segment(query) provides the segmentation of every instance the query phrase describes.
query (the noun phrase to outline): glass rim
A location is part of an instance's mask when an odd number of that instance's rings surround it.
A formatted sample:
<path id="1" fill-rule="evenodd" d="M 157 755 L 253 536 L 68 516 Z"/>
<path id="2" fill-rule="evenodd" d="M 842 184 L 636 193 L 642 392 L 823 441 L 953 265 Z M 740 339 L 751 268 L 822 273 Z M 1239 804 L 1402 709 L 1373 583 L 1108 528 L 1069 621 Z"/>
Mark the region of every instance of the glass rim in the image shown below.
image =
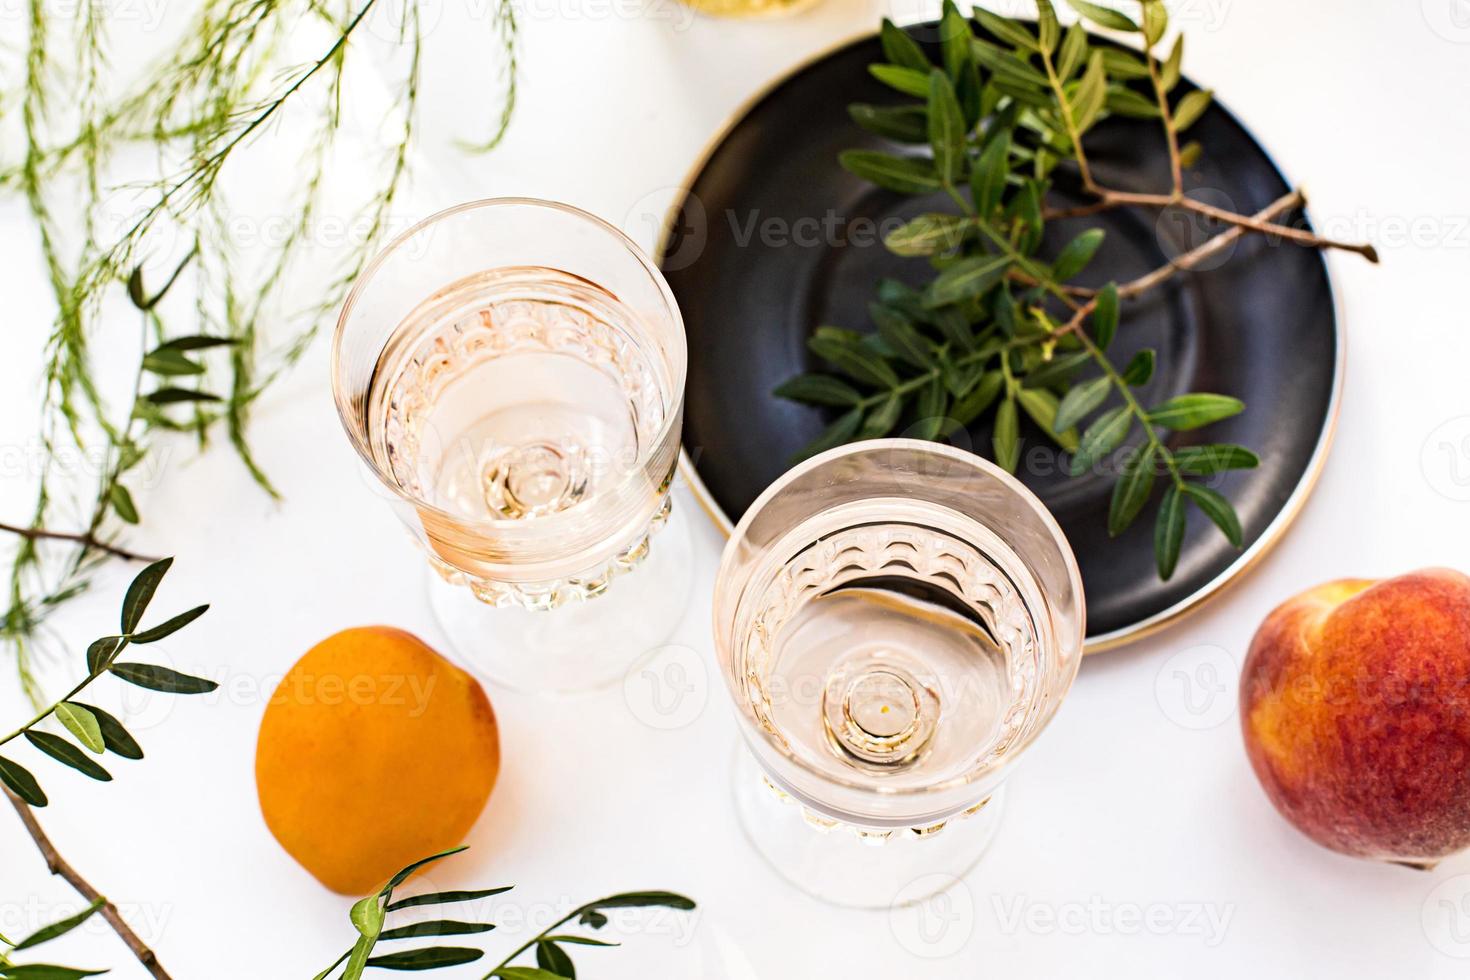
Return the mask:
<path id="1" fill-rule="evenodd" d="M 682 314 L 668 284 L 655 263 L 625 232 L 593 213 L 563 202 L 525 196 L 507 196 L 471 200 L 433 212 L 393 238 L 362 268 L 345 297 L 334 328 L 329 353 L 333 400 L 340 422 L 361 461 L 368 466 L 380 483 L 402 500 L 441 519 L 464 527 L 525 528 L 527 518 L 473 518 L 444 509 L 407 491 L 382 468 L 373 456 L 366 437 L 350 419 L 351 396 L 345 391 L 339 367 L 348 318 L 373 276 L 410 240 L 422 230 L 461 213 L 507 207 L 527 207 L 559 212 L 583 221 L 609 234 L 636 260 L 653 281 L 677 328 L 677 336 L 684 342 L 685 334 Z M 683 416 L 679 410 L 666 411 L 662 425 L 641 450 L 637 459 L 620 481 L 598 494 L 615 493 L 638 476 L 649 459 L 668 438 L 673 427 Z M 676 403 L 682 402 L 687 370 L 687 343 L 680 344 L 684 356 L 680 358 L 671 389 L 678 395 Z M 549 520 L 565 516 L 572 511 L 562 511 L 529 520 Z"/>
<path id="2" fill-rule="evenodd" d="M 818 467 L 860 452 L 904 449 L 943 457 L 971 467 L 997 480 L 1027 504 L 1036 513 L 1058 543 L 1073 590 L 1078 597 L 1078 647 L 1075 659 L 1081 664 L 1081 641 L 1086 636 L 1086 608 L 1080 570 L 1070 543 L 1053 515 L 1040 499 L 1016 477 L 980 455 L 945 444 L 918 439 L 893 437 L 858 441 L 830 449 L 799 463 L 778 477 L 752 502 L 732 531 L 716 575 L 717 584 L 725 576 L 734 560 L 736 542 L 743 543 L 748 528 L 760 510 L 793 481 Z M 990 765 L 940 782 L 908 788 L 875 787 L 871 783 L 822 771 L 766 734 L 759 741 L 806 774 L 828 784 L 889 799 L 919 798 L 946 793 L 976 782 L 1005 765 Z M 712 609 L 717 647 L 725 642 L 720 627 L 721 606 L 717 598 Z M 1014 760 L 1033 743 L 1039 731 L 1019 746 L 1006 764 Z M 1057 697 L 1063 699 L 1075 681 L 1075 668 Z M 728 688 L 730 684 L 729 672 L 720 667 Z M 735 709 L 743 716 L 743 706 L 736 697 Z"/>

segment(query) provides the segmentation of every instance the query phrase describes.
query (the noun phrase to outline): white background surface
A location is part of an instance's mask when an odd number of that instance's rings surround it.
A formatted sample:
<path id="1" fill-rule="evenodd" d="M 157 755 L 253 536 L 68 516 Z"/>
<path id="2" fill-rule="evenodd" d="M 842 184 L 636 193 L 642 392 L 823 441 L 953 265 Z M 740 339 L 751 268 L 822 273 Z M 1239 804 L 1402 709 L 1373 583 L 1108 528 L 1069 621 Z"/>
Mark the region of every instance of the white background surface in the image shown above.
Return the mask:
<path id="1" fill-rule="evenodd" d="M 641 681 L 590 699 L 554 703 L 493 690 L 507 765 L 468 854 L 433 876 L 437 887 L 519 886 L 496 904 L 492 954 L 528 934 L 518 921 L 619 889 L 669 887 L 701 901 L 694 921 L 645 921 L 623 950 L 580 953 L 583 976 L 755 980 L 1102 976 L 1463 977 L 1470 961 L 1470 858 L 1460 856 L 1429 874 L 1347 860 L 1312 845 L 1276 816 L 1248 771 L 1234 714 L 1235 670 L 1256 624 L 1277 601 L 1329 577 L 1389 575 L 1432 564 L 1470 567 L 1470 410 L 1464 289 L 1470 266 L 1470 11 L 1447 0 L 1180 0 L 1170 6 L 1189 32 L 1188 74 L 1217 90 L 1307 191 L 1318 227 L 1378 242 L 1384 264 L 1336 263 L 1350 346 L 1346 395 L 1335 449 L 1315 495 L 1281 546 L 1226 596 L 1164 634 L 1087 661 L 1066 706 L 1011 780 L 1009 812 L 991 853 L 944 904 L 894 915 L 833 910 L 788 889 L 744 842 L 730 812 L 727 774 L 735 728 L 709 665 L 708 594 L 721 539 L 681 494 L 696 535 L 695 599 L 676 637 L 692 689 L 674 716 L 651 710 Z M 227 449 L 173 448 L 166 478 L 139 503 L 150 519 L 132 543 L 179 559 L 159 608 L 213 602 L 213 611 L 166 646 L 175 663 L 223 682 L 213 696 L 132 704 L 148 757 L 106 787 L 57 773 L 44 820 L 62 851 L 122 906 L 176 978 L 308 978 L 348 944 L 347 901 L 325 892 L 278 848 L 259 818 L 251 767 L 265 691 L 309 645 L 337 629 L 381 621 L 437 639 L 414 550 L 360 478 L 329 401 L 325 344 L 259 407 L 253 440 L 285 503 L 266 500 Z M 692 18 L 666 0 L 639 17 L 609 0 L 545 0 L 524 18 L 523 97 L 508 144 L 490 157 L 459 157 L 444 137 L 489 114 L 495 102 L 456 82 L 494 58 L 484 24 L 454 1 L 438 4 L 425 92 L 430 136 L 397 217 L 406 220 L 469 197 L 520 194 L 560 198 L 608 217 L 651 246 L 654 230 L 633 220 L 651 195 L 667 197 L 726 116 L 773 75 L 877 22 L 881 10 L 854 0 L 832 0 L 791 22 L 739 24 Z M 37 356 L 49 315 L 29 227 L 12 204 L 1 212 L 7 321 L 0 339 L 0 440 L 15 446 L 32 438 Z M 17 822 L 0 812 L 0 930 L 13 936 L 75 907 L 68 888 L 50 880 Z M 97 922 L 48 952 L 63 962 L 111 967 L 120 979 L 144 975 Z M 57 623 L 74 646 L 109 628 L 125 577 L 116 571 Z M 26 494 L 7 478 L 5 520 L 24 520 Z M 6 680 L 0 717 L 18 719 L 23 707 Z M 3 28 L 18 45 L 24 23 L 10 16 Z"/>

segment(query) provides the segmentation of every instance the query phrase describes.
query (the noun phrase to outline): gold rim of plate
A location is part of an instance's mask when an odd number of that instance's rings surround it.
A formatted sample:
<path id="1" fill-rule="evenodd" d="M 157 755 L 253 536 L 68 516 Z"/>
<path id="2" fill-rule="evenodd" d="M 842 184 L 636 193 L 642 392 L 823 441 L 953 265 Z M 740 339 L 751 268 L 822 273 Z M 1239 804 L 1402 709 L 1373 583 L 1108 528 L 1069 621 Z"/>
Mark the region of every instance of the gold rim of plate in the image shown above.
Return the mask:
<path id="1" fill-rule="evenodd" d="M 1327 250 L 1322 255 L 1334 312 L 1334 332 L 1337 350 L 1327 416 L 1307 468 L 1286 502 L 1261 535 L 1216 577 L 1178 603 L 1129 626 L 1087 639 L 1084 649 L 1086 656 L 1120 648 L 1164 630 L 1197 610 L 1253 569 L 1280 541 L 1299 516 L 1323 472 L 1336 433 L 1344 385 L 1347 340 L 1340 294 L 1334 284 L 1337 257 Z M 755 105 L 807 68 L 845 48 L 876 37 L 876 32 L 866 31 L 847 37 L 804 58 L 760 87 L 733 110 L 705 144 L 678 187 L 678 192 L 665 214 L 653 256 L 654 263 L 660 266 L 677 211 L 713 154 Z M 681 446 L 678 471 L 704 513 L 727 539 L 735 526 L 709 492 L 692 461 Z M 1273 156 L 1262 145 L 1261 150 L 1290 186 L 1295 187 Z"/>

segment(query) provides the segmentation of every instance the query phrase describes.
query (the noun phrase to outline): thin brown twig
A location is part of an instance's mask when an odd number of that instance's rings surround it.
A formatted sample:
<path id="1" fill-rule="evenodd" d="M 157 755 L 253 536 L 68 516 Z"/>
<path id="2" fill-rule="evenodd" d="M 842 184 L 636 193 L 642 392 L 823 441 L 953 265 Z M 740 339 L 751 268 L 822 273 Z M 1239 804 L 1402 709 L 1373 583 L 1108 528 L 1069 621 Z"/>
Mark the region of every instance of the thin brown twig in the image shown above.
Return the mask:
<path id="1" fill-rule="evenodd" d="M 1127 298 L 1137 296 L 1162 283 L 1180 271 L 1189 269 L 1232 244 L 1244 235 L 1249 226 L 1242 224 L 1237 224 L 1197 247 L 1178 256 L 1168 264 L 1118 287 L 1119 298 Z M 1278 199 L 1246 220 L 1257 222 L 1268 222 L 1270 218 L 1301 205 L 1304 199 L 1300 190 L 1294 190 Z"/>
<path id="2" fill-rule="evenodd" d="M 89 903 L 101 903 L 99 912 L 152 977 L 156 980 L 172 980 L 153 952 L 123 919 L 116 907 L 83 878 L 58 852 L 41 827 L 30 807 L 7 788 L 0 787 L 15 809 L 44 859 L 51 873 L 64 879 Z"/>
<path id="3" fill-rule="evenodd" d="M 1044 212 L 1044 217 L 1052 218 L 1084 216 L 1126 206 L 1136 206 L 1158 208 L 1178 207 L 1235 227 L 1313 247 L 1337 249 L 1357 253 L 1373 263 L 1380 261 L 1376 249 L 1370 244 L 1351 243 L 1327 238 L 1306 230 L 1285 225 L 1253 215 L 1245 215 L 1211 205 L 1184 194 L 1163 194 L 1121 191 L 1103 187 L 1095 187 L 1090 190 L 1099 197 L 1096 202 L 1078 207 Z"/>
<path id="4" fill-rule="evenodd" d="M 42 528 L 27 528 L 0 522 L 0 531 L 14 534 L 32 540 L 59 540 L 70 541 L 81 545 L 85 548 L 101 551 L 126 560 L 151 563 L 159 559 L 131 551 L 102 540 L 91 533 L 79 533 L 54 531 Z"/>

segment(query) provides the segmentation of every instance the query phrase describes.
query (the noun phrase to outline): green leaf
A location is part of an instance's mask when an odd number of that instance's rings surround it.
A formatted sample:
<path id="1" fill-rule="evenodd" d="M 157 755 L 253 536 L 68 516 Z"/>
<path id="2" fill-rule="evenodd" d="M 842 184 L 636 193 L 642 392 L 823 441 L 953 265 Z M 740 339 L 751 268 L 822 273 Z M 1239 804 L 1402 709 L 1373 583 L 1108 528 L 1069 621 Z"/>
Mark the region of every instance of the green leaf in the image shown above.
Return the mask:
<path id="1" fill-rule="evenodd" d="M 869 73 L 880 82 L 904 94 L 920 98 L 926 98 L 928 91 L 928 67 L 922 70 L 883 64 L 884 65 L 869 65 Z"/>
<path id="2" fill-rule="evenodd" d="M 971 45 L 972 53 L 977 62 L 994 73 L 993 83 L 1008 82 L 1023 93 L 1030 92 L 1039 96 L 1043 90 L 1049 89 L 1049 81 L 1041 72 L 1013 52 L 992 43 L 976 38 Z M 1046 106 L 1050 102 L 1042 95 L 1039 103 Z"/>
<path id="3" fill-rule="evenodd" d="M 126 644 L 125 638 L 120 636 L 107 636 L 94 641 L 89 646 L 86 653 L 86 658 L 89 674 L 94 675 L 100 673 Z"/>
<path id="4" fill-rule="evenodd" d="M 696 902 L 682 895 L 666 891 L 623 892 L 586 904 L 583 909 L 636 908 L 634 907 L 664 907 L 686 911 L 696 909 Z"/>
<path id="5" fill-rule="evenodd" d="M 958 307 L 950 306 L 926 312 L 928 317 L 939 332 L 960 352 L 973 352 L 977 345 L 976 336 L 966 315 Z"/>
<path id="6" fill-rule="evenodd" d="M 106 899 L 98 898 L 85 909 L 76 914 L 41 928 L 16 944 L 13 949 L 17 952 L 37 946 L 68 933 L 82 924 L 106 904 Z"/>
<path id="7" fill-rule="evenodd" d="M 1110 345 L 1116 333 L 1119 319 L 1119 301 L 1116 284 L 1109 281 L 1099 292 L 1096 297 L 1096 303 L 1092 317 L 1093 332 L 1097 345 L 1104 350 Z"/>
<path id="8" fill-rule="evenodd" d="M 1040 47 L 1037 38 L 1019 23 L 977 6 L 973 9 L 975 16 L 983 28 L 992 35 L 999 39 L 1031 52 L 1040 52 Z"/>
<path id="9" fill-rule="evenodd" d="M 928 114 L 926 108 L 921 106 L 907 106 L 889 107 L 860 103 L 855 103 L 848 106 L 849 117 L 860 127 L 879 136 L 905 143 L 928 143 Z"/>
<path id="10" fill-rule="evenodd" d="M 1175 430 L 1191 430 L 1236 415 L 1244 409 L 1244 403 L 1235 398 L 1216 394 L 1196 393 L 1178 396 L 1150 410 L 1148 414 L 1151 423 Z"/>
<path id="11" fill-rule="evenodd" d="M 385 930 L 379 934 L 379 942 L 410 938 L 478 934 L 488 932 L 496 928 L 493 924 L 468 922 L 453 920 L 427 920 Z"/>
<path id="12" fill-rule="evenodd" d="M 18 764 L 0 756 L 0 781 L 17 796 L 32 807 L 45 807 L 48 801 L 46 795 L 30 772 Z"/>
<path id="13" fill-rule="evenodd" d="M 959 260 L 946 268 L 930 284 L 925 292 L 924 305 L 931 309 L 983 294 L 1002 280 L 1011 264 L 1010 256 L 1003 255 L 978 255 Z"/>
<path id="14" fill-rule="evenodd" d="M 933 440 L 948 421 L 945 412 L 948 402 L 948 396 L 941 380 L 937 376 L 921 389 L 920 394 L 915 410 L 915 421 L 906 434 L 910 438 L 925 440 Z"/>
<path id="15" fill-rule="evenodd" d="M 142 362 L 143 369 L 156 375 L 169 377 L 197 375 L 205 373 L 205 366 L 189 359 L 180 349 L 161 348 L 146 355 Z"/>
<path id="16" fill-rule="evenodd" d="M 107 750 L 123 758 L 140 761 L 144 756 L 143 751 L 136 741 L 121 723 L 114 716 L 95 706 L 78 703 L 79 706 L 87 709 L 97 721 Z"/>
<path id="17" fill-rule="evenodd" d="M 1100 227 L 1083 231 L 1063 248 L 1053 266 L 1054 276 L 1057 281 L 1066 281 L 1080 273 L 1091 261 L 1104 239 L 1105 233 Z"/>
<path id="18" fill-rule="evenodd" d="M 1087 61 L 1090 49 L 1085 29 L 1079 21 L 1068 26 L 1062 45 L 1060 57 L 1057 67 L 1057 73 L 1062 82 L 1068 81 Z"/>
<path id="19" fill-rule="evenodd" d="M 955 402 L 950 411 L 950 417 L 955 426 L 962 427 L 967 425 L 979 416 L 994 403 L 1004 384 L 1003 372 L 998 369 L 985 373 L 977 384 L 967 395 Z"/>
<path id="20" fill-rule="evenodd" d="M 1116 48 L 1104 48 L 1103 53 L 1103 63 L 1109 77 L 1121 81 L 1149 79 L 1150 73 L 1147 64 L 1131 52 Z"/>
<path id="21" fill-rule="evenodd" d="M 945 69 L 949 77 L 958 86 L 971 60 L 970 45 L 973 36 L 968 23 L 952 0 L 945 0 L 940 21 L 940 40 Z"/>
<path id="22" fill-rule="evenodd" d="M 901 360 L 922 370 L 935 368 L 936 363 L 931 345 L 902 314 L 878 303 L 869 303 L 869 315 L 878 328 L 879 334 L 889 345 Z"/>
<path id="23" fill-rule="evenodd" d="M 939 190 L 942 185 L 931 161 L 917 158 L 901 157 L 875 151 L 849 150 L 839 154 L 839 163 L 848 171 L 881 187 L 901 193 L 914 194 Z"/>
<path id="24" fill-rule="evenodd" d="M 602 947 L 618 947 L 619 943 L 605 941 L 592 938 L 566 934 L 558 934 L 545 937 L 547 941 L 561 943 Z"/>
<path id="25" fill-rule="evenodd" d="M 1127 32 L 1136 32 L 1140 29 L 1129 17 L 1113 9 L 1083 0 L 1067 0 L 1068 5 L 1080 15 L 1100 27 Z"/>
<path id="26" fill-rule="evenodd" d="M 215 348 L 223 346 L 236 346 L 241 342 L 237 339 L 233 338 L 202 335 L 191 335 L 174 338 L 160 345 L 156 350 L 171 350 L 186 351 Z"/>
<path id="27" fill-rule="evenodd" d="M 376 968 L 398 971 L 422 971 L 465 964 L 481 959 L 484 954 L 481 950 L 464 947 L 428 947 L 419 949 L 372 957 L 366 961 L 366 966 Z"/>
<path id="28" fill-rule="evenodd" d="M 76 739 L 84 747 L 97 754 L 102 754 L 105 750 L 105 743 L 97 719 L 86 707 L 70 702 L 64 702 L 57 705 L 54 712 L 55 717 Z"/>
<path id="29" fill-rule="evenodd" d="M 964 218 L 953 214 L 931 213 L 918 216 L 892 232 L 885 239 L 885 246 L 895 254 L 903 256 L 925 256 L 953 250 L 963 243 L 970 226 Z"/>
<path id="30" fill-rule="evenodd" d="M 1144 36 L 1146 46 L 1152 48 L 1163 36 L 1167 29 L 1168 21 L 1168 13 L 1162 0 L 1142 0 L 1142 11 L 1143 17 L 1142 32 Z"/>
<path id="31" fill-rule="evenodd" d="M 935 169 L 941 182 L 946 185 L 954 185 L 963 174 L 966 161 L 967 135 L 963 112 L 952 84 L 944 73 L 936 69 L 930 74 L 928 96 L 928 124 Z"/>
<path id="32" fill-rule="evenodd" d="M 539 941 L 536 948 L 536 957 L 538 966 L 558 976 L 569 978 L 575 978 L 576 974 L 574 965 L 568 954 L 553 943 L 545 941 Z"/>
<path id="33" fill-rule="evenodd" d="M 138 524 L 140 519 L 138 512 L 130 493 L 121 483 L 112 483 L 108 493 L 108 499 L 117 516 L 127 524 Z"/>
<path id="34" fill-rule="evenodd" d="M 558 975 L 539 968 L 523 967 L 502 967 L 493 972 L 490 976 L 502 978 L 502 980 L 566 980 Z"/>
<path id="35" fill-rule="evenodd" d="M 1085 133 L 1095 122 L 1106 104 L 1107 90 L 1107 74 L 1102 51 L 1094 49 L 1089 58 L 1088 65 L 1070 102 L 1071 113 L 1073 124 L 1079 133 Z"/>
<path id="36" fill-rule="evenodd" d="M 1016 394 L 1021 406 L 1043 431 L 1068 453 L 1075 452 L 1079 447 L 1078 434 L 1074 428 L 1067 428 L 1058 433 L 1056 425 L 1056 418 L 1059 407 L 1058 398 L 1049 391 L 1039 388 L 1022 388 Z"/>
<path id="37" fill-rule="evenodd" d="M 159 585 L 171 566 L 173 560 L 170 556 L 146 566 L 134 579 L 126 592 L 121 614 L 121 633 L 130 634 L 135 630 Z"/>
<path id="38" fill-rule="evenodd" d="M 1182 61 L 1184 50 L 1184 34 L 1181 33 L 1177 38 L 1170 52 L 1161 69 L 1161 85 L 1165 92 L 1171 91 L 1181 78 L 1182 70 Z"/>
<path id="39" fill-rule="evenodd" d="M 1158 571 L 1161 579 L 1168 580 L 1172 575 L 1177 565 L 1185 527 L 1185 506 L 1177 485 L 1171 484 L 1165 492 L 1156 518 L 1154 541 L 1155 553 Z"/>
<path id="40" fill-rule="evenodd" d="M 850 441 L 857 432 L 864 416 L 864 409 L 858 407 L 852 409 L 837 419 L 816 439 L 797 453 L 794 461 L 809 458 Z"/>
<path id="41" fill-rule="evenodd" d="M 1123 380 L 1131 386 L 1137 387 L 1146 384 L 1152 377 L 1155 364 L 1155 353 L 1152 349 L 1146 348 L 1137 352 L 1122 373 Z"/>
<path id="42" fill-rule="evenodd" d="M 1180 159 L 1181 167 L 1185 169 L 1191 168 L 1198 162 L 1202 155 L 1203 151 L 1202 145 L 1197 141 L 1191 140 L 1182 147 L 1180 151 Z"/>
<path id="43" fill-rule="evenodd" d="M 130 273 L 127 282 L 127 295 L 134 306 L 140 310 L 147 311 L 149 307 L 141 266 L 135 266 Z"/>
<path id="44" fill-rule="evenodd" d="M 1218 492 L 1198 484 L 1184 483 L 1184 491 L 1222 532 L 1233 546 L 1240 548 L 1243 542 L 1243 534 L 1240 522 L 1235 510 L 1228 500 Z"/>
<path id="45" fill-rule="evenodd" d="M 971 173 L 971 188 L 973 203 L 978 214 L 988 220 L 1002 200 L 1010 170 L 1010 160 L 1011 134 L 1009 130 L 1002 130 L 987 143 Z"/>
<path id="46" fill-rule="evenodd" d="M 476 890 L 460 890 L 429 893 L 397 900 L 386 906 L 389 912 L 407 908 L 430 905 L 461 903 L 501 894 L 510 890 L 515 886 L 504 886 L 495 888 Z"/>
<path id="47" fill-rule="evenodd" d="M 1132 456 L 1125 465 L 1122 473 L 1113 490 L 1108 519 L 1108 533 L 1115 538 L 1130 526 L 1149 499 L 1155 480 L 1154 464 L 1157 450 L 1155 445 L 1151 443 Z"/>
<path id="48" fill-rule="evenodd" d="M 355 928 L 362 937 L 376 939 L 381 931 L 386 913 L 383 901 L 383 891 L 360 899 L 354 903 L 349 912 L 349 918 Z"/>
<path id="49" fill-rule="evenodd" d="M 100 765 L 94 761 L 79 748 L 59 736 L 47 732 L 28 730 L 25 734 L 26 739 L 35 747 L 47 755 L 95 780 L 106 782 L 112 780 L 112 776 Z"/>
<path id="50" fill-rule="evenodd" d="M 389 892 L 401 885 L 420 869 L 436 862 L 463 852 L 468 849 L 468 845 L 461 845 L 449 848 L 415 861 L 402 869 L 391 878 L 384 887 L 385 892 Z"/>
<path id="51" fill-rule="evenodd" d="M 145 400 L 155 405 L 165 405 L 185 403 L 206 403 L 223 401 L 219 396 L 203 391 L 173 387 L 167 387 L 144 395 Z"/>
<path id="52" fill-rule="evenodd" d="M 794 377 L 773 390 L 775 396 L 814 405 L 847 406 L 856 404 L 862 400 L 862 394 L 840 379 L 825 374 L 805 374 Z"/>
<path id="53" fill-rule="evenodd" d="M 1111 387 L 1111 380 L 1103 376 L 1079 384 L 1071 388 L 1062 399 L 1058 408 L 1054 422 L 1054 431 L 1071 429 L 1086 416 L 1103 403 Z"/>
<path id="54" fill-rule="evenodd" d="M 992 442 L 992 446 L 996 463 L 1008 472 L 1014 473 L 1018 465 L 1020 452 L 1017 407 L 1013 397 L 1007 396 L 1001 403 L 996 415 Z"/>
<path id="55" fill-rule="evenodd" d="M 1061 37 L 1061 29 L 1054 6 L 1050 0 L 1036 0 L 1038 11 L 1039 42 L 1042 50 L 1048 54 L 1055 51 Z"/>
<path id="56" fill-rule="evenodd" d="M 1036 388 L 1045 387 L 1065 380 L 1079 368 L 1091 360 L 1091 354 L 1085 351 L 1081 351 L 1058 356 L 1034 369 L 1025 378 L 1024 383 L 1027 387 Z"/>
<path id="57" fill-rule="evenodd" d="M 155 627 L 134 634 L 129 637 L 130 641 L 135 644 L 144 644 L 157 641 L 168 636 L 202 616 L 209 608 L 209 604 L 203 604 L 176 616 Z"/>
<path id="58" fill-rule="evenodd" d="M 1245 447 L 1232 444 L 1208 444 L 1204 445 L 1184 447 L 1174 452 L 1175 465 L 1183 472 L 1195 475 L 1210 475 L 1229 470 L 1256 468 L 1260 462 L 1257 455 Z"/>
<path id="59" fill-rule="evenodd" d="M 589 910 L 583 912 L 578 919 L 578 924 L 590 926 L 595 929 L 601 929 L 607 924 L 608 920 L 606 916 L 601 913 L 594 910 Z"/>
<path id="60" fill-rule="evenodd" d="M 1213 90 L 1195 90 L 1185 95 L 1179 102 L 1174 111 L 1174 120 L 1176 129 L 1181 132 L 1193 125 L 1201 116 L 1211 103 L 1213 96 Z"/>
<path id="61" fill-rule="evenodd" d="M 1129 88 L 1123 82 L 1108 87 L 1105 105 L 1109 112 L 1133 118 L 1146 119 L 1157 119 L 1162 116 L 1157 102 L 1148 98 Z"/>
<path id="62" fill-rule="evenodd" d="M 809 340 L 808 345 L 817 354 L 851 377 L 861 381 L 887 388 L 898 384 L 899 380 L 890 365 L 870 349 L 860 344 L 838 339 L 830 336 L 816 335 Z"/>
<path id="63" fill-rule="evenodd" d="M 0 976 L 10 980 L 72 980 L 104 974 L 108 970 L 90 970 L 45 964 L 23 964 L 17 965 L 0 966 Z"/>
<path id="64" fill-rule="evenodd" d="M 898 394 L 893 392 L 868 413 L 859 434 L 859 439 L 869 439 L 880 438 L 888 434 L 897 423 L 901 414 L 902 400 Z"/>
<path id="65" fill-rule="evenodd" d="M 165 667 L 146 664 L 122 662 L 112 664 L 109 670 L 114 676 L 140 687 L 165 693 L 180 694 L 198 694 L 212 692 L 218 687 L 217 682 L 184 674 Z"/>
<path id="66" fill-rule="evenodd" d="M 1073 456 L 1070 468 L 1071 475 L 1080 476 L 1097 461 L 1111 453 L 1120 446 L 1132 426 L 1133 416 L 1130 409 L 1125 405 L 1108 410 L 1098 417 L 1082 434 L 1077 452 Z"/>
<path id="67" fill-rule="evenodd" d="M 918 71 L 927 75 L 932 66 L 917 42 L 888 18 L 884 18 L 880 31 L 880 38 L 885 58 L 894 65 Z"/>

